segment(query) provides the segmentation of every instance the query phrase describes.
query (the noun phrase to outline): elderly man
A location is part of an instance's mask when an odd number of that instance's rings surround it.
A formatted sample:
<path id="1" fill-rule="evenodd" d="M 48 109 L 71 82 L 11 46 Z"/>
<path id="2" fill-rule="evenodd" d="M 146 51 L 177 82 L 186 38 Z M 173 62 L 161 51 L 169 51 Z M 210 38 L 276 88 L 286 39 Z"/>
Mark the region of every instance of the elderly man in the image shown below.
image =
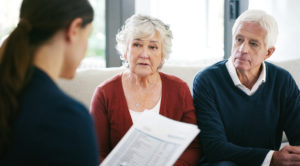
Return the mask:
<path id="1" fill-rule="evenodd" d="M 273 17 L 260 10 L 248 10 L 241 15 L 234 24 L 232 32 L 233 36 L 232 56 L 227 60 L 222 61 L 215 64 L 198 73 L 194 79 L 193 90 L 193 95 L 199 128 L 201 129 L 200 138 L 203 148 L 204 158 L 202 158 L 203 165 L 249 165 L 253 166 L 258 165 L 300 165 L 300 119 L 300 91 L 290 73 L 283 69 L 264 60 L 268 58 L 274 53 L 275 49 L 274 45 L 276 41 L 278 30 L 277 23 Z M 280 150 L 281 139 L 284 130 L 290 143 L 292 146 L 286 146 Z"/>

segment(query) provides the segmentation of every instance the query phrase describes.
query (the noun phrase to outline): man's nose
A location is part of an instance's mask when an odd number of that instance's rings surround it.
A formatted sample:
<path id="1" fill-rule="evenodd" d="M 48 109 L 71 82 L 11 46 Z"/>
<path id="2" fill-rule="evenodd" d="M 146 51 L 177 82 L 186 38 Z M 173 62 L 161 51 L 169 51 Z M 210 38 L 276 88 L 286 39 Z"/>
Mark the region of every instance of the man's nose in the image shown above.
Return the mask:
<path id="1" fill-rule="evenodd" d="M 245 42 L 243 43 L 242 43 L 239 49 L 240 52 L 243 53 L 248 53 L 249 49 L 249 45 Z"/>

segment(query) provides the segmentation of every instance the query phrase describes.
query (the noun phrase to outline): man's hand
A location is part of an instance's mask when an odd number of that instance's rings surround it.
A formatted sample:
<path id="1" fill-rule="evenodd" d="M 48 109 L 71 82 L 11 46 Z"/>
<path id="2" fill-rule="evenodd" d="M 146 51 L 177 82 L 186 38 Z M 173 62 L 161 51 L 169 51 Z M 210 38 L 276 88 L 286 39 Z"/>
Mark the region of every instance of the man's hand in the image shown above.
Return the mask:
<path id="1" fill-rule="evenodd" d="M 274 152 L 271 161 L 270 166 L 300 166 L 300 146 L 292 146 L 288 145 L 286 146 L 280 150 Z"/>

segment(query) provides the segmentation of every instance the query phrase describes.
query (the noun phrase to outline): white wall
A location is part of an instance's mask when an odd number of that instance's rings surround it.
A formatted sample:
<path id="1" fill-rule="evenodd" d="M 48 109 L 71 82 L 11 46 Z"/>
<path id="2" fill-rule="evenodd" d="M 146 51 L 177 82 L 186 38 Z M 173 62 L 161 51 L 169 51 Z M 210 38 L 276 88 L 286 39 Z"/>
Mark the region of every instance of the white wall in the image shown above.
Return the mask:
<path id="1" fill-rule="evenodd" d="M 276 50 L 274 54 L 269 60 L 276 61 L 289 60 L 293 59 L 300 58 L 300 21 L 300 0 L 249 0 L 249 9 L 260 9 L 264 10 L 274 16 L 278 23 L 279 29 L 279 34 L 278 39 L 276 45 Z"/>
<path id="2" fill-rule="evenodd" d="M 174 37 L 173 41 L 172 52 L 169 59 L 165 62 L 168 64 L 185 65 L 200 65 L 213 63 L 222 59 L 224 55 L 224 46 L 223 42 L 224 30 L 224 0 L 187 0 L 183 1 L 169 0 L 136 0 L 135 12 L 137 13 L 149 15 L 160 19 L 167 24 L 169 24 Z"/>

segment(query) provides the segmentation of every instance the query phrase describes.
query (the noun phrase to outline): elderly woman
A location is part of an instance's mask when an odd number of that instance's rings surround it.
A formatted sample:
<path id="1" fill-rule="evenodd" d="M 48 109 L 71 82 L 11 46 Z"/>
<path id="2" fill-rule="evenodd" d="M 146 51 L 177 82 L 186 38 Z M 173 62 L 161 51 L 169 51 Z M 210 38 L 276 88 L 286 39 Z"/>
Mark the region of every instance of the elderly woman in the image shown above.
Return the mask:
<path id="1" fill-rule="evenodd" d="M 118 50 L 121 54 L 121 58 L 128 69 L 112 78 L 101 85 L 96 90 L 92 102 L 91 109 L 91 113 L 94 119 L 98 136 L 98 141 L 101 148 L 100 155 L 101 162 L 116 145 L 129 129 L 139 118 L 144 111 L 152 111 L 172 119 L 184 122 L 196 124 L 195 110 L 193 105 L 193 101 L 188 87 L 186 83 L 178 78 L 158 71 L 162 66 L 166 58 L 167 59 L 171 49 L 171 44 L 172 34 L 168 26 L 159 20 L 148 16 L 134 15 L 128 19 L 120 32 L 116 36 Z M 200 156 L 200 151 L 199 144 L 194 141 L 183 154 L 176 163 L 176 165 L 195 165 Z"/>

